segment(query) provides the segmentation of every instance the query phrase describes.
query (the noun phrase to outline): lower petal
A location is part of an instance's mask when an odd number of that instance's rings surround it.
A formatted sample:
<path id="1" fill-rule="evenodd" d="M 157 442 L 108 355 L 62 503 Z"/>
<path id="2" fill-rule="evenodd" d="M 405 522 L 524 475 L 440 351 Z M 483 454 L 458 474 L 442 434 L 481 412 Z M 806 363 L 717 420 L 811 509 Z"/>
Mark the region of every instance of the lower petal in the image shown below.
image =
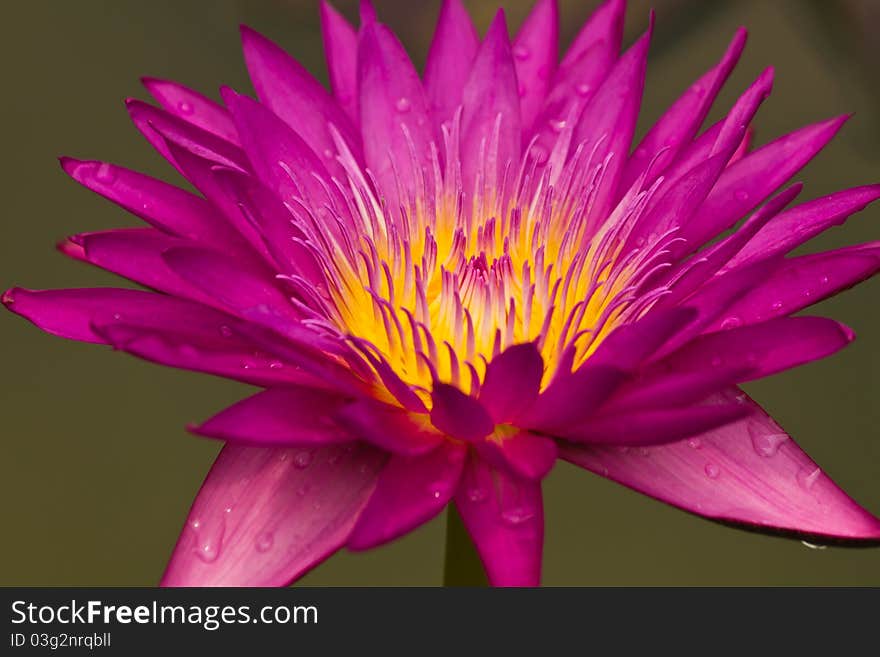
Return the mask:
<path id="1" fill-rule="evenodd" d="M 472 538 L 487 573 L 490 584 L 494 586 L 536 586 L 540 584 L 544 521 L 541 488 L 540 483 L 521 479 L 495 468 L 479 457 L 472 453 L 465 467 L 465 472 L 455 498 L 456 505 L 465 526 Z"/>
<path id="2" fill-rule="evenodd" d="M 382 453 L 361 442 L 318 449 L 307 464 L 295 459 L 298 449 L 249 447 L 234 445 L 224 447 L 207 477 L 192 507 L 161 583 L 165 586 L 277 586 L 289 584 L 332 554 L 344 544 L 375 486 L 377 477 L 386 459 Z"/>
<path id="3" fill-rule="evenodd" d="M 628 449 L 568 446 L 561 447 L 560 456 L 575 464 L 691 513 L 772 533 L 785 533 L 820 542 L 847 541 L 880 542 L 880 519 L 874 517 L 844 493 L 761 408 L 733 387 L 718 399 L 744 404 L 751 414 L 739 421 L 682 442 L 637 451 Z"/>

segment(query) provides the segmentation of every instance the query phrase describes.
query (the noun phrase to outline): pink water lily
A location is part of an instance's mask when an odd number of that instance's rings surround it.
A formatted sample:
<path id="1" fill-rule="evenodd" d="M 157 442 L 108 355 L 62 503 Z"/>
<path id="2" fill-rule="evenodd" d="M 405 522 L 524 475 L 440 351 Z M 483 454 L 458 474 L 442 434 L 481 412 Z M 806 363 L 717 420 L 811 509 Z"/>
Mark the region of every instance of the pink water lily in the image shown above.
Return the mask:
<path id="1" fill-rule="evenodd" d="M 543 536 L 542 481 L 559 457 L 677 507 L 715 520 L 821 543 L 880 542 L 880 521 L 847 496 L 738 385 L 833 354 L 853 340 L 852 330 L 830 319 L 795 314 L 880 270 L 880 242 L 789 258 L 790 251 L 879 198 L 880 185 L 858 187 L 792 206 L 802 186 L 782 186 L 833 138 L 846 118 L 823 120 L 754 149 L 749 125 L 772 86 L 773 72 L 767 69 L 739 97 L 724 119 L 703 130 L 702 123 L 745 46 L 745 30 L 738 31 L 719 60 L 665 112 L 637 145 L 633 145 L 652 28 L 621 54 L 624 0 L 609 0 L 598 8 L 557 62 L 557 2 L 540 0 L 512 40 L 500 11 L 481 40 L 458 0 L 444 2 L 425 70 L 420 76 L 397 39 L 365 2 L 357 30 L 327 4 L 320 6 L 331 92 L 274 43 L 243 27 L 244 56 L 259 100 L 223 88 L 221 105 L 173 81 L 143 80 L 158 106 L 130 99 L 127 110 L 146 139 L 199 191 L 199 196 L 111 163 L 62 158 L 62 167 L 75 180 L 143 219 L 149 227 L 73 235 L 59 247 L 64 254 L 119 274 L 149 289 L 8 290 L 4 304 L 51 334 L 113 347 L 151 361 L 242 381 L 263 388 L 191 430 L 226 442 L 193 505 L 162 582 L 167 585 L 286 585 L 344 546 L 359 551 L 391 541 L 455 504 L 493 585 L 539 585 Z"/>

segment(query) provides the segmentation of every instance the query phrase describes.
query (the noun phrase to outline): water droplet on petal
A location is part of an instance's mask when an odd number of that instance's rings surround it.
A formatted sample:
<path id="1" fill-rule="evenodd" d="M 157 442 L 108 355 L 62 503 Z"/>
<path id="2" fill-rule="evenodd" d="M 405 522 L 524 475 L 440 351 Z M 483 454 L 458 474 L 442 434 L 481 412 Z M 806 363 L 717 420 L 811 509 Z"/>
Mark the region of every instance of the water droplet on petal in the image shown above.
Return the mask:
<path id="1" fill-rule="evenodd" d="M 273 532 L 263 532 L 258 535 L 255 540 L 255 546 L 257 551 L 261 553 L 267 552 L 273 546 L 274 540 Z"/>
<path id="2" fill-rule="evenodd" d="M 756 453 L 767 458 L 775 456 L 778 452 L 781 445 L 789 439 L 788 435 L 784 433 L 768 433 L 758 426 L 750 425 L 749 430 L 753 447 Z"/>
<path id="3" fill-rule="evenodd" d="M 272 369 L 280 369 L 284 366 L 283 365 L 280 361 L 274 360 L 269 363 L 269 368 Z"/>
<path id="4" fill-rule="evenodd" d="M 117 321 L 121 320 L 122 317 L 120 313 L 115 313 L 113 314 L 113 318 L 116 322 Z"/>
<path id="5" fill-rule="evenodd" d="M 720 474 L 720 470 L 718 466 L 712 463 L 707 463 L 704 468 L 704 471 L 707 477 L 711 479 L 717 479 Z"/>
<path id="6" fill-rule="evenodd" d="M 556 133 L 560 133 L 564 130 L 567 124 L 565 120 L 560 119 L 558 120 L 550 120 L 551 129 Z"/>
<path id="7" fill-rule="evenodd" d="M 771 305 L 771 309 L 774 311 L 778 311 L 782 309 L 783 305 L 781 301 L 776 301 Z"/>
<path id="8" fill-rule="evenodd" d="M 395 106 L 398 112 L 403 113 L 408 112 L 411 108 L 411 103 L 409 99 L 405 97 L 401 97 L 401 98 L 397 100 Z"/>
<path id="9" fill-rule="evenodd" d="M 485 501 L 487 497 L 487 494 L 485 490 L 481 488 L 471 488 L 467 493 L 468 498 L 471 502 L 475 503 L 479 503 Z"/>
<path id="10" fill-rule="evenodd" d="M 742 322 L 740 318 L 735 316 L 730 316 L 723 320 L 721 324 L 721 330 L 729 330 L 737 328 L 741 326 Z"/>
<path id="11" fill-rule="evenodd" d="M 744 202 L 749 200 L 749 193 L 743 190 L 738 190 L 740 191 L 735 192 L 735 196 L 736 200 Z"/>
<path id="12" fill-rule="evenodd" d="M 549 152 L 545 148 L 541 146 L 536 144 L 531 148 L 531 154 L 539 165 L 542 165 L 546 163 L 549 157 Z"/>
<path id="13" fill-rule="evenodd" d="M 501 515 L 502 521 L 511 526 L 518 526 L 523 524 L 534 518 L 534 512 L 527 508 L 523 507 L 515 507 L 513 508 L 502 511 Z"/>
<path id="14" fill-rule="evenodd" d="M 591 87 L 589 84 L 581 83 L 576 86 L 576 93 L 581 96 L 586 96 L 591 92 Z"/>
<path id="15" fill-rule="evenodd" d="M 802 545 L 810 549 L 815 550 L 824 550 L 828 547 L 825 545 L 814 544 L 806 541 L 801 541 Z"/>
<path id="16" fill-rule="evenodd" d="M 701 439 L 697 437 L 695 437 L 688 439 L 687 444 L 693 449 L 699 449 L 702 447 L 702 443 Z"/>
<path id="17" fill-rule="evenodd" d="M 820 284 L 825 285 L 827 285 L 829 282 L 829 277 L 827 276 L 822 276 L 820 279 Z"/>
<path id="18" fill-rule="evenodd" d="M 312 452 L 308 450 L 304 450 L 297 453 L 294 457 L 294 463 L 297 468 L 303 469 L 307 467 L 312 463 L 313 457 Z"/>
<path id="19" fill-rule="evenodd" d="M 521 83 L 518 87 L 518 93 L 520 97 L 524 97 L 527 93 L 527 89 L 525 85 Z"/>
<path id="20" fill-rule="evenodd" d="M 232 329 L 226 325 L 222 325 L 219 327 L 219 331 L 222 337 L 227 338 L 232 337 L 233 333 Z"/>
<path id="21" fill-rule="evenodd" d="M 196 556 L 202 561 L 206 563 L 212 563 L 219 557 L 222 547 L 222 543 L 226 528 L 225 521 L 222 516 L 217 523 L 202 523 L 198 521 L 193 522 L 191 526 L 197 533 L 194 548 Z"/>
<path id="22" fill-rule="evenodd" d="M 112 184 L 116 178 L 116 173 L 113 167 L 107 163 L 101 163 L 97 169 L 95 176 L 98 181 L 105 184 Z"/>
<path id="23" fill-rule="evenodd" d="M 194 108 L 192 104 L 186 101 L 180 101 L 177 106 L 180 113 L 186 115 L 190 115 L 194 113 Z"/>
<path id="24" fill-rule="evenodd" d="M 530 56 L 530 51 L 525 46 L 519 45 L 513 48 L 513 54 L 516 59 L 523 60 L 527 60 Z"/>
<path id="25" fill-rule="evenodd" d="M 796 478 L 799 485 L 806 490 L 810 490 L 821 475 L 821 469 L 814 466 L 806 466 L 797 473 Z"/>
<path id="26" fill-rule="evenodd" d="M 329 148 L 324 150 L 323 154 L 324 154 L 325 158 L 333 160 L 334 156 L 334 152 L 330 149 Z"/>

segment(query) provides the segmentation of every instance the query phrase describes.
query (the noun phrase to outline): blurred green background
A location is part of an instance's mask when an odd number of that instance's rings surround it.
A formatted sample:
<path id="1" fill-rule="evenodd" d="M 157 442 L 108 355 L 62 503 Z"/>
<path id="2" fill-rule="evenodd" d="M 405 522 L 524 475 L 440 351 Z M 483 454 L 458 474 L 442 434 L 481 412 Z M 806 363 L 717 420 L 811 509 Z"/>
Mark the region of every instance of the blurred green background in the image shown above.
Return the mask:
<path id="1" fill-rule="evenodd" d="M 0 461 L 0 585 L 152 585 L 158 580 L 191 501 L 219 445 L 184 433 L 184 423 L 203 419 L 248 392 L 242 385 L 162 368 L 102 348 L 51 338 L 8 312 L 0 314 L 2 449 Z M 221 83 L 249 91 L 238 45 L 237 23 L 246 22 L 278 41 L 323 79 L 317 4 L 303 0 L 76 0 L 18 0 L 4 3 L 6 29 L 0 44 L 0 68 L 6 91 L 0 107 L 4 138 L 0 286 L 65 287 L 118 284 L 112 277 L 57 255 L 52 245 L 66 234 L 135 224 L 134 218 L 68 180 L 54 160 L 60 154 L 106 159 L 173 180 L 170 171 L 130 125 L 121 100 L 127 96 L 145 96 L 137 81 L 140 74 L 173 78 L 213 94 Z M 645 27 L 650 6 L 657 8 L 657 27 L 642 118 L 642 129 L 719 56 L 737 25 L 750 27 L 750 44 L 717 107 L 724 109 L 767 63 L 777 66 L 777 84 L 757 120 L 759 144 L 811 121 L 846 112 L 857 114 L 841 135 L 802 175 L 808 197 L 880 180 L 880 109 L 876 71 L 880 3 L 875 1 L 783 0 L 766 1 L 630 0 L 628 40 Z M 880 585 L 880 549 L 807 549 L 798 542 L 743 533 L 695 518 L 561 463 L 546 482 L 546 585 Z M 751 386 L 750 391 L 845 489 L 874 513 L 880 513 L 880 308 L 878 279 L 817 308 L 853 326 L 862 338 L 838 356 Z M 312 585 L 435 585 L 441 582 L 444 524 L 438 519 L 403 540 L 366 554 L 339 553 L 303 580 Z M 439 2 L 377 0 L 381 17 L 396 28 L 418 63 L 424 60 Z M 880 207 L 874 207 L 811 245 L 815 249 L 880 238 Z M 563 37 L 566 44 L 597 0 L 562 0 Z M 488 25 L 497 2 L 466 1 L 482 31 Z M 527 13 L 529 1 L 505 1 L 514 29 Z M 357 2 L 348 0 L 337 5 L 353 19 Z"/>

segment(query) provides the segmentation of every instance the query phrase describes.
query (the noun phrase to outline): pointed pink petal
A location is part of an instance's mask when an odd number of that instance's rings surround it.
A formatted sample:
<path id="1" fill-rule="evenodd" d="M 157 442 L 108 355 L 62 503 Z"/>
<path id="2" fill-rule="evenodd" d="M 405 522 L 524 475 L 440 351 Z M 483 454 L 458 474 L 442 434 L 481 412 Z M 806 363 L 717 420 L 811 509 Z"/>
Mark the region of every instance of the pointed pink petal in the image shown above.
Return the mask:
<path id="1" fill-rule="evenodd" d="M 517 476 L 532 480 L 539 480 L 548 474 L 555 464 L 557 456 L 557 448 L 554 440 L 545 436 L 534 434 L 527 431 L 519 431 L 511 435 L 495 434 L 485 441 L 476 444 L 477 452 L 494 466 L 507 469 Z"/>
<path id="2" fill-rule="evenodd" d="M 333 175 L 344 176 L 344 169 L 335 159 L 337 152 L 329 126 L 334 127 L 356 155 L 360 152 L 357 134 L 343 110 L 330 94 L 309 74 L 307 70 L 277 45 L 248 27 L 242 26 L 241 35 L 246 65 L 254 87 L 261 102 L 286 123 L 308 146 L 312 151 L 322 157 L 325 165 Z"/>
<path id="3" fill-rule="evenodd" d="M 572 373 L 560 372 L 541 394 L 532 408 L 517 424 L 552 433 L 570 426 L 580 424 L 621 385 L 628 376 L 692 319 L 695 314 L 693 310 L 677 308 L 652 312 L 635 322 L 617 328 L 606 337 L 585 364 Z"/>
<path id="4" fill-rule="evenodd" d="M 442 5 L 424 71 L 424 85 L 430 108 L 437 126 L 451 120 L 462 101 L 462 92 L 479 45 L 479 37 L 467 11 L 459 0 L 445 0 Z"/>
<path id="5" fill-rule="evenodd" d="M 589 166 L 595 167 L 610 157 L 595 195 L 591 215 L 593 223 L 603 221 L 610 211 L 616 195 L 630 149 L 643 93 L 648 51 L 652 32 L 652 26 L 617 62 L 600 87 L 584 109 L 575 126 L 573 144 L 583 148 L 583 153 L 592 154 Z"/>
<path id="6" fill-rule="evenodd" d="M 336 100 L 346 113 L 354 126 L 359 125 L 357 90 L 357 35 L 354 29 L 342 15 L 325 0 L 321 0 L 321 29 L 327 66 L 331 87 Z"/>
<path id="7" fill-rule="evenodd" d="M 494 424 L 486 409 L 476 400 L 450 385 L 435 382 L 432 394 L 431 420 L 436 428 L 455 438 L 470 441 L 474 441 L 484 438 L 493 430 Z"/>
<path id="8" fill-rule="evenodd" d="M 227 92 L 227 101 L 239 131 L 242 142 L 258 178 L 267 187 L 275 192 L 282 200 L 292 203 L 294 199 L 302 199 L 316 214 L 321 207 L 328 206 L 338 213 L 346 207 L 339 191 L 329 182 L 330 176 L 327 167 L 330 159 L 326 155 L 321 159 L 299 135 L 263 105 L 245 96 Z M 328 228 L 333 227 L 333 219 L 327 219 L 323 221 Z"/>
<path id="9" fill-rule="evenodd" d="M 322 390 L 303 387 L 281 387 L 265 390 L 232 405 L 203 423 L 190 428 L 194 433 L 242 444 L 271 447 L 292 446 L 312 446 L 351 441 L 356 438 L 334 420 L 335 415 L 347 400 Z M 294 458 L 300 463 L 311 458 L 311 452 L 303 451 Z"/>
<path id="10" fill-rule="evenodd" d="M 170 113 L 229 142 L 238 145 L 238 134 L 227 110 L 219 104 L 200 93 L 173 81 L 144 77 L 142 82 L 148 91 L 163 108 Z"/>
<path id="11" fill-rule="evenodd" d="M 79 259 L 148 287 L 177 297 L 198 301 L 207 305 L 217 306 L 210 296 L 183 280 L 168 267 L 162 255 L 167 249 L 194 246 L 192 242 L 171 237 L 153 229 L 117 229 L 95 233 L 86 233 L 71 237 L 70 241 L 80 247 Z"/>
<path id="12" fill-rule="evenodd" d="M 463 93 L 461 166 L 465 193 L 476 197 L 498 188 L 507 166 L 518 166 L 522 140 L 519 93 L 514 61 L 503 11 L 498 11 L 477 54 Z"/>
<path id="13" fill-rule="evenodd" d="M 104 162 L 79 160 L 63 157 L 61 164 L 66 173 L 82 185 L 112 201 L 157 228 L 173 235 L 184 237 L 233 252 L 241 246 L 241 239 L 220 214 L 205 200 L 172 185 L 128 169 Z"/>
<path id="14" fill-rule="evenodd" d="M 638 446 L 660 445 L 681 440 L 730 423 L 745 416 L 749 410 L 738 404 L 715 404 L 668 409 L 639 409 L 616 415 L 596 415 L 581 426 L 567 428 L 559 437 L 572 441 L 597 445 Z"/>
<path id="15" fill-rule="evenodd" d="M 849 189 L 804 203 L 781 213 L 762 228 L 734 257 L 726 267 L 733 268 L 755 260 L 786 253 L 797 246 L 806 242 L 830 227 L 841 224 L 851 215 L 861 211 L 880 197 L 880 184 Z"/>
<path id="16" fill-rule="evenodd" d="M 377 475 L 386 461 L 382 453 L 362 443 L 316 449 L 310 463 L 303 467 L 296 457 L 301 450 L 294 448 L 265 448 L 229 445 L 222 450 L 197 496 L 162 580 L 162 586 L 280 586 L 294 581 L 344 545 L 359 515 L 375 486 Z"/>
<path id="17" fill-rule="evenodd" d="M 535 120 L 542 109 L 554 75 L 558 54 L 559 13 L 557 0 L 538 0 L 522 25 L 513 43 L 513 51 L 519 88 L 522 127 L 525 134 L 529 133 Z"/>
<path id="18" fill-rule="evenodd" d="M 467 461 L 461 483 L 455 497 L 455 502 L 464 524 L 472 538 L 485 568 L 490 584 L 494 586 L 536 586 L 540 584 L 543 543 L 543 509 L 540 483 L 519 479 L 493 467 L 474 454 Z"/>
<path id="19" fill-rule="evenodd" d="M 567 460 L 643 493 L 698 515 L 772 532 L 777 531 L 821 539 L 880 540 L 880 522 L 859 506 L 832 482 L 777 424 L 743 394 L 734 389 L 718 399 L 745 404 L 752 412 L 749 417 L 686 441 L 648 449 L 646 454 L 609 448 L 565 446 L 560 452 Z"/>
<path id="20" fill-rule="evenodd" d="M 368 549 L 395 539 L 418 527 L 432 518 L 445 508 L 455 492 L 460 479 L 465 459 L 465 449 L 462 445 L 446 441 L 442 447 L 422 456 L 393 455 L 379 477 L 376 489 L 359 518 L 346 546 L 354 550 Z"/>
<path id="21" fill-rule="evenodd" d="M 534 343 L 526 343 L 508 348 L 489 363 L 483 382 L 480 387 L 479 399 L 496 423 L 513 421 L 531 407 L 537 397 L 544 370 L 543 360 Z"/>
<path id="22" fill-rule="evenodd" d="M 657 367 L 679 372 L 703 370 L 715 367 L 733 368 L 750 367 L 746 381 L 760 378 L 832 355 L 850 343 L 854 338 L 852 331 L 836 321 L 820 317 L 784 317 L 758 324 L 701 336 L 663 360 L 657 363 Z"/>
<path id="23" fill-rule="evenodd" d="M 272 277 L 214 252 L 194 247 L 177 247 L 164 252 L 162 256 L 167 265 L 184 280 L 214 299 L 228 311 L 248 319 L 257 319 L 258 315 L 272 315 L 280 319 L 297 320 L 298 316 L 287 296 L 276 287 Z"/>
<path id="24" fill-rule="evenodd" d="M 133 122 L 149 141 L 166 159 L 175 164 L 174 159 L 164 142 L 169 141 L 188 151 L 213 163 L 246 170 L 248 166 L 244 153 L 234 144 L 214 134 L 185 121 L 164 110 L 135 99 L 127 99 L 126 106 Z"/>
<path id="25" fill-rule="evenodd" d="M 364 151 L 367 165 L 376 179 L 390 209 L 396 213 L 400 204 L 427 192 L 422 188 L 428 183 L 424 180 L 430 169 L 433 132 L 424 91 L 419 76 L 402 45 L 385 25 L 371 24 L 363 27 L 359 38 L 358 59 L 358 71 L 361 123 L 364 128 Z"/>
<path id="26" fill-rule="evenodd" d="M 626 6 L 626 0 L 608 0 L 598 7 L 583 26 L 570 45 L 561 62 L 560 73 L 564 72 L 573 64 L 579 61 L 584 53 L 591 51 L 597 44 L 602 43 L 615 58 L 620 49 Z"/>
<path id="27" fill-rule="evenodd" d="M 719 63 L 707 72 L 680 97 L 647 133 L 628 162 L 622 181 L 621 189 L 628 189 L 650 164 L 653 176 L 660 175 L 675 158 L 682 146 L 690 142 L 702 124 L 717 95 L 735 66 L 744 48 L 747 36 L 746 30 L 739 28 Z"/>
<path id="28" fill-rule="evenodd" d="M 704 243 L 728 228 L 744 215 L 758 205 L 812 159 L 826 145 L 842 126 L 847 117 L 833 119 L 807 127 L 778 139 L 750 154 L 726 170 L 700 210 L 681 235 L 693 246 Z"/>
<path id="29" fill-rule="evenodd" d="M 378 447 L 396 454 L 407 456 L 418 456 L 434 449 L 444 440 L 444 436 L 433 428 L 427 415 L 408 412 L 400 408 L 369 399 L 350 402 L 338 410 L 335 416 L 338 422 L 347 428 L 356 438 L 368 441 Z"/>
<path id="30" fill-rule="evenodd" d="M 707 332 L 723 330 L 731 325 L 752 324 L 791 314 L 839 293 L 880 272 L 880 243 L 871 243 L 786 260 L 773 274 L 758 282 L 733 304 L 710 326 L 706 327 Z M 741 270 L 738 268 L 723 276 L 727 276 Z"/>

